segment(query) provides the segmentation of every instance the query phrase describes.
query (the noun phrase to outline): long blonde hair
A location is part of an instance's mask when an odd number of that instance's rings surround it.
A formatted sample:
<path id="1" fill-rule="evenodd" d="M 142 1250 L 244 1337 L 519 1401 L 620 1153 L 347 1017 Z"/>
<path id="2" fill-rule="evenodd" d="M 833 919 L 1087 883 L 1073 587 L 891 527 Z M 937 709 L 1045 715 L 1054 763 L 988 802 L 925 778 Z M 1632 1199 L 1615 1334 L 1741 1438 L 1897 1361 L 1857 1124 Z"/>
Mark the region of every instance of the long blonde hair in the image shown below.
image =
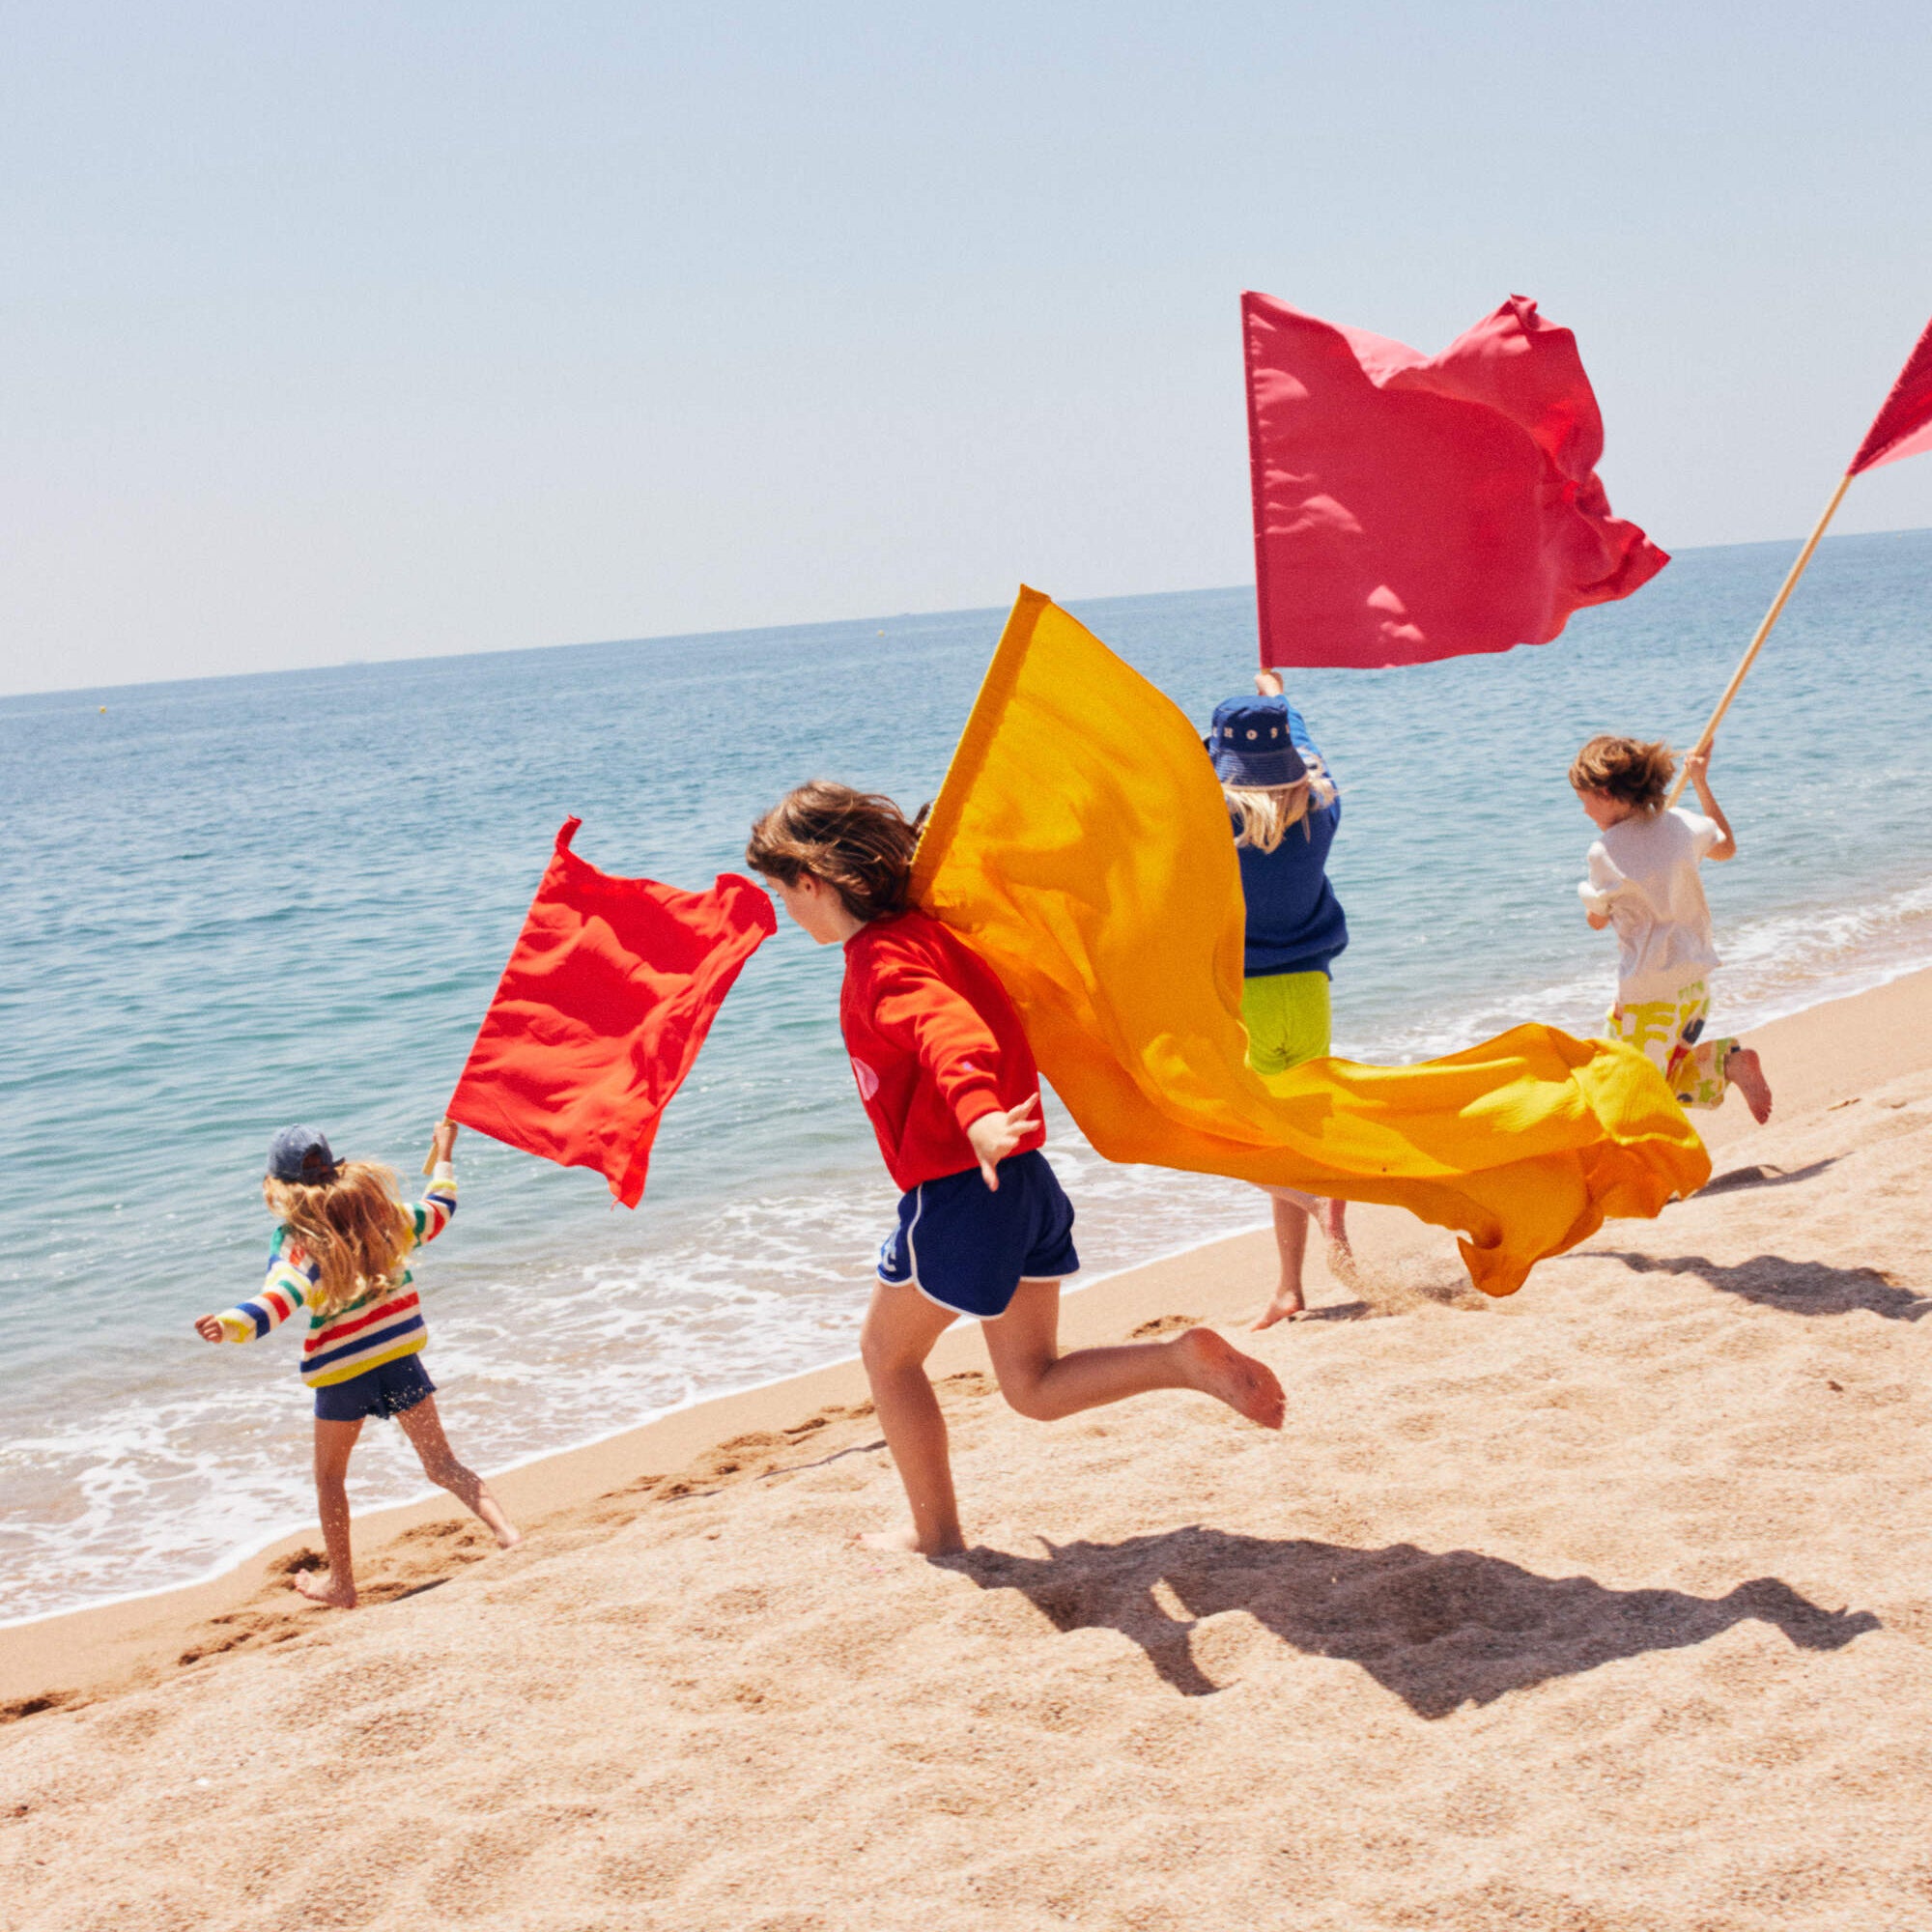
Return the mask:
<path id="1" fill-rule="evenodd" d="M 321 1276 L 306 1300 L 313 1314 L 326 1317 L 390 1284 L 394 1273 L 414 1243 L 414 1221 L 401 1203 L 395 1172 L 384 1165 L 354 1160 L 341 1163 L 334 1179 L 317 1186 L 264 1178 L 264 1199 L 287 1229 L 286 1258 L 318 1265 Z"/>
<path id="2" fill-rule="evenodd" d="M 1236 844 L 1269 854 L 1278 849 L 1290 828 L 1301 824 L 1305 839 L 1313 835 L 1306 821 L 1311 810 L 1330 807 L 1338 794 L 1319 757 L 1305 751 L 1301 753 L 1309 776 L 1289 785 L 1264 788 L 1222 784 L 1223 795 L 1236 823 Z"/>

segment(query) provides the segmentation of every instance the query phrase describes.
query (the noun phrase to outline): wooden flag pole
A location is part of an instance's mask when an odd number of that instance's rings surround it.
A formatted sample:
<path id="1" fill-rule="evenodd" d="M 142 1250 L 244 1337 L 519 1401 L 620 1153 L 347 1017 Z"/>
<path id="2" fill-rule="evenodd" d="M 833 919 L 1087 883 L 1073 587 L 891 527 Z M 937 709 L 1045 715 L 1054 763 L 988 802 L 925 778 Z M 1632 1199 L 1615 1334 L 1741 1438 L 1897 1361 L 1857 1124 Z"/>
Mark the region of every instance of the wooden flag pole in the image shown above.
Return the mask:
<path id="1" fill-rule="evenodd" d="M 1687 785 L 1689 760 L 1709 751 L 1720 723 L 1808 563 L 1857 471 L 1849 469 L 1840 479 L 1828 504 L 1787 575 L 1728 684 L 1667 797 L 1666 807 L 1675 805 Z"/>

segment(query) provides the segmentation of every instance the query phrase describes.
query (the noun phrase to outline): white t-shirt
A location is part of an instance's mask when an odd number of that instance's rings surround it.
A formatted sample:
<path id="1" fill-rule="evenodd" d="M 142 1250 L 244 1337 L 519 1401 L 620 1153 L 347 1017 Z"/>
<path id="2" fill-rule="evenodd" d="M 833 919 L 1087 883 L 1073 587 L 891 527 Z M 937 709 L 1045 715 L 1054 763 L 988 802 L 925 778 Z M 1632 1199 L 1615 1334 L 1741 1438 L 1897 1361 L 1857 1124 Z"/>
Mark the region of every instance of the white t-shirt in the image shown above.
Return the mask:
<path id="1" fill-rule="evenodd" d="M 1647 816 L 1632 816 L 1606 829 L 1588 853 L 1588 878 L 1577 888 L 1588 911 L 1608 914 L 1620 943 L 1619 998 L 1625 1003 L 1668 998 L 1719 964 L 1697 866 L 1721 836 L 1714 820 L 1679 808 Z"/>

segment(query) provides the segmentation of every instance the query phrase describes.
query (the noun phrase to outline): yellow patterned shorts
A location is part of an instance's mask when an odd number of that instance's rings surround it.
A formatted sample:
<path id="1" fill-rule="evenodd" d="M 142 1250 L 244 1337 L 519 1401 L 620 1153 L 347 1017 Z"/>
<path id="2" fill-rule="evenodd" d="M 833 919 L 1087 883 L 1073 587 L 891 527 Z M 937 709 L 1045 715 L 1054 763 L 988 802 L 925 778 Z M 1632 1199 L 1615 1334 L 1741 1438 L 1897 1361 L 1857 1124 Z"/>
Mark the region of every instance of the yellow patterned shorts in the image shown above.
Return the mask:
<path id="1" fill-rule="evenodd" d="M 1688 1107 L 1716 1108 L 1721 1104 L 1726 1089 L 1725 1064 L 1732 1049 L 1740 1043 L 1732 1037 L 1706 1038 L 1704 1032 L 1711 1003 L 1706 982 L 1701 979 L 1680 989 L 1673 998 L 1627 1003 L 1620 997 L 1608 1016 L 1606 1037 L 1636 1046 L 1659 1067 L 1677 1101 Z"/>

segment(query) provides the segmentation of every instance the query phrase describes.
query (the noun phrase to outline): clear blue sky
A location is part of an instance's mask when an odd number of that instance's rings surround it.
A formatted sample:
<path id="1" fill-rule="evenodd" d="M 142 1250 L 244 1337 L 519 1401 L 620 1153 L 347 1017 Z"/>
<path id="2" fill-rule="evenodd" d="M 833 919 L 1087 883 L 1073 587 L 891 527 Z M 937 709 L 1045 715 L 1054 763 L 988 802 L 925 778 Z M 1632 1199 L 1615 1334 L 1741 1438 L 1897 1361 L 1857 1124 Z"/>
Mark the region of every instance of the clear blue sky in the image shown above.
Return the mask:
<path id="1" fill-rule="evenodd" d="M 124 5 L 54 0 L 0 9 L 0 691 L 1002 604 L 1022 577 L 1067 598 L 1248 582 L 1253 574 L 1236 297 L 1244 286 L 1433 350 L 1517 290 L 1577 331 L 1606 415 L 1611 501 L 1668 547 L 1794 536 L 1808 526 L 1932 306 L 1932 8 L 1917 4 L 1456 5 L 1029 6 Z M 1932 525 L 1932 456 L 1860 479 L 1839 528 Z"/>

